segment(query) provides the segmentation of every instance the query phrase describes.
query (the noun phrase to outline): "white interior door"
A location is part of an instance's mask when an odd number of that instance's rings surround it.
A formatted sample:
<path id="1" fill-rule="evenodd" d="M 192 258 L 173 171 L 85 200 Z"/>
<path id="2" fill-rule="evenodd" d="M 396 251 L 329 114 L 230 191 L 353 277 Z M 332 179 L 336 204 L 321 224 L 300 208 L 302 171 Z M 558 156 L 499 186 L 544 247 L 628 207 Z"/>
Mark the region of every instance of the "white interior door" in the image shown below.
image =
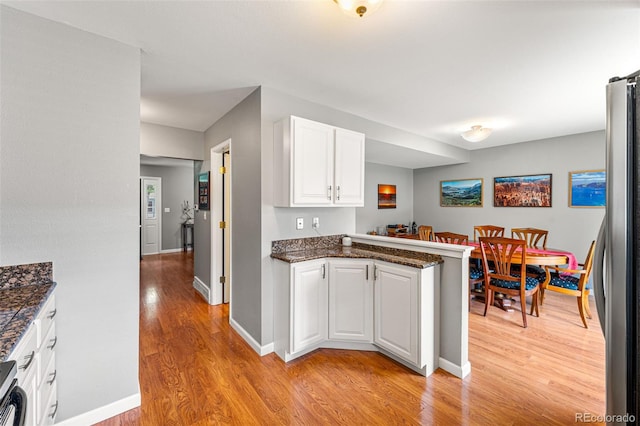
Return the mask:
<path id="1" fill-rule="evenodd" d="M 141 177 L 141 203 L 142 209 L 141 213 L 142 237 L 142 255 L 158 254 L 161 250 L 161 217 L 160 213 L 162 208 L 161 201 L 161 178 L 155 177 Z"/>
<path id="2" fill-rule="evenodd" d="M 224 255 L 223 264 L 223 274 L 225 278 L 223 286 L 223 303 L 229 303 L 231 270 L 231 206 L 231 168 L 230 153 L 228 151 L 223 154 L 223 166 L 225 167 L 226 171 L 223 177 L 223 202 L 224 206 L 223 213 L 223 219 L 226 223 L 226 227 L 223 231 L 223 237 L 224 243 L 223 251 Z"/>

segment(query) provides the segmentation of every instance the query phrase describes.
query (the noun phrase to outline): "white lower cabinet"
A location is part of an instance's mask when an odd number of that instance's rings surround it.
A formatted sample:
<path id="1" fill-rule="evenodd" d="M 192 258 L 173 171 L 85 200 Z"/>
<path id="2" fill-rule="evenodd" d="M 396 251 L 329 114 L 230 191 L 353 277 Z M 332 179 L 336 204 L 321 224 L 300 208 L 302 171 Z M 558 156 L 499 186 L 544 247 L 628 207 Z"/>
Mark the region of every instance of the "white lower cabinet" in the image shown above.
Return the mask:
<path id="1" fill-rule="evenodd" d="M 54 318 L 56 314 L 55 301 L 55 295 L 52 294 L 8 358 L 17 362 L 18 370 L 18 385 L 27 393 L 27 412 L 25 425 L 47 425 L 54 424 L 57 410 L 56 387 L 57 388 L 54 350 L 57 342 Z"/>
<path id="2" fill-rule="evenodd" d="M 329 258 L 290 264 L 279 262 L 274 263 L 275 278 L 274 301 L 274 351 L 287 362 L 320 347 L 362 350 L 378 350 L 424 375 L 430 375 L 438 365 L 438 348 L 437 299 L 439 295 L 434 272 L 438 266 L 422 269 L 369 259 L 347 259 Z"/>
<path id="3" fill-rule="evenodd" d="M 328 320 L 327 299 L 328 295 L 327 286 L 327 269 L 325 260 L 302 262 L 293 266 L 293 279 L 291 283 L 291 314 L 292 318 L 291 353 L 297 353 L 321 343 L 327 339 Z"/>
<path id="4" fill-rule="evenodd" d="M 373 338 L 373 262 L 364 260 L 334 259 L 329 259 L 329 340 L 367 342 L 372 342 Z"/>
<path id="5" fill-rule="evenodd" d="M 419 276 L 418 269 L 380 263 L 376 263 L 374 294 L 375 305 L 374 310 L 375 323 L 374 330 L 374 342 L 384 349 L 416 365 L 418 361 L 418 310 Z"/>

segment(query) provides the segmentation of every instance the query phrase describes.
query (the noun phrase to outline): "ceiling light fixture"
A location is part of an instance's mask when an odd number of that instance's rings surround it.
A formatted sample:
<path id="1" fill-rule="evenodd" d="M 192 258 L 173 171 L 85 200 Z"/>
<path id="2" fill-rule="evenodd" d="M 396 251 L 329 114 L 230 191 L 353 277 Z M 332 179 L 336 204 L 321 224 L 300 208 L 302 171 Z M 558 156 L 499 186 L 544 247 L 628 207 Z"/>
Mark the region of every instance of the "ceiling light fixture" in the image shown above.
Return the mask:
<path id="1" fill-rule="evenodd" d="M 479 142 L 487 138 L 491 134 L 492 130 L 491 128 L 484 128 L 480 125 L 475 125 L 471 127 L 471 129 L 464 132 L 461 135 L 464 139 L 470 142 Z"/>
<path id="2" fill-rule="evenodd" d="M 335 3 L 339 5 L 343 12 L 350 16 L 356 16 L 363 17 L 367 12 L 367 16 L 374 12 L 378 8 L 382 2 L 382 0 L 334 0 Z"/>

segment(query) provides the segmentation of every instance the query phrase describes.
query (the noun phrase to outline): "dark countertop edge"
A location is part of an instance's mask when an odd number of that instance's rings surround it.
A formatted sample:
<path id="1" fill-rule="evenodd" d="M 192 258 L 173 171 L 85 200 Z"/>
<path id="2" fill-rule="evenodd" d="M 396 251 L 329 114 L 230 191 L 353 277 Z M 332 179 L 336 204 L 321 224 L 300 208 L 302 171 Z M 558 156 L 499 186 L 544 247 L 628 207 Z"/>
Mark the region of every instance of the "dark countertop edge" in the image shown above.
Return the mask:
<path id="1" fill-rule="evenodd" d="M 270 257 L 289 263 L 298 263 L 306 261 L 327 258 L 345 258 L 368 259 L 378 260 L 423 269 L 435 266 L 445 262 L 439 255 L 428 254 L 438 259 L 433 261 L 425 261 L 421 259 L 389 255 L 390 254 L 383 254 L 373 251 L 353 248 L 358 252 L 345 253 L 341 250 L 345 247 L 338 247 L 324 249 L 308 250 L 280 253 L 272 253 Z M 340 248 L 340 252 L 336 251 Z"/>
<path id="2" fill-rule="evenodd" d="M 0 335 L 0 362 L 6 361 L 16 347 L 24 336 L 30 325 L 32 325 L 35 319 L 39 314 L 44 306 L 46 304 L 57 285 L 57 283 L 52 281 L 52 282 L 41 284 L 33 284 L 22 287 L 37 286 L 49 286 L 46 292 L 40 296 L 40 300 L 36 309 L 34 309 L 32 315 L 30 315 L 28 320 L 19 334 L 19 337 L 15 338 L 8 337 L 6 338 Z"/>

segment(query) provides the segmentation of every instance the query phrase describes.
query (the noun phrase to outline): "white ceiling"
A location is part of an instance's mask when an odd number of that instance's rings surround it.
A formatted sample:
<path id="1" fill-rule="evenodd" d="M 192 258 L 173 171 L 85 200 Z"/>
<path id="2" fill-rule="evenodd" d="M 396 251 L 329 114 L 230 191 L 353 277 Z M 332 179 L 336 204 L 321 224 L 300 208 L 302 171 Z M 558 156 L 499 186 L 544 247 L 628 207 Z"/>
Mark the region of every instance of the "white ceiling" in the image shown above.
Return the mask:
<path id="1" fill-rule="evenodd" d="M 386 0 L 375 14 L 359 19 L 345 16 L 331 0 L 263 1 L 1 1 L 9 6 L 142 48 L 142 121 L 203 132 L 256 87 L 261 85 L 441 142 L 470 150 L 603 129 L 605 125 L 605 85 L 610 77 L 629 74 L 640 68 L 640 1 L 424 1 Z M 493 133 L 486 141 L 475 144 L 464 141 L 458 134 L 475 123 L 495 128 Z M 410 167 L 420 167 L 419 150 L 401 153 L 406 159 L 414 155 Z M 371 152 L 386 152 L 387 146 L 373 144 Z"/>

